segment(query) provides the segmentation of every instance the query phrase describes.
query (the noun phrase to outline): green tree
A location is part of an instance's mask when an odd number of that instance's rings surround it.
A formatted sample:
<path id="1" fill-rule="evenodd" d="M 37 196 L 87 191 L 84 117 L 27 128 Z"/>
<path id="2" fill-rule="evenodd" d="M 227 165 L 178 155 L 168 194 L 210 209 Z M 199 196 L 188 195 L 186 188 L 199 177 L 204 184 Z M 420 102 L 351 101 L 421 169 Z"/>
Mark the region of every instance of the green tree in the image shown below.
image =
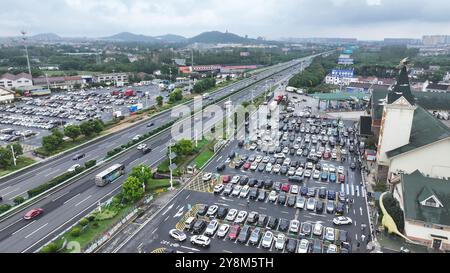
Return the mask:
<path id="1" fill-rule="evenodd" d="M 70 231 L 70 235 L 74 237 L 76 237 L 80 236 L 81 232 L 81 231 L 80 227 L 75 227 Z"/>
<path id="2" fill-rule="evenodd" d="M 169 94 L 169 101 L 170 103 L 174 103 L 174 102 L 182 100 L 183 96 L 182 94 L 182 90 L 180 89 L 175 89 L 174 91 Z"/>
<path id="3" fill-rule="evenodd" d="M 163 97 L 162 96 L 158 96 L 157 98 L 156 96 L 156 101 L 158 106 L 162 106 L 163 104 Z"/>
<path id="4" fill-rule="evenodd" d="M 60 140 L 60 143 L 64 142 L 63 141 L 64 136 L 63 131 L 62 133 L 59 129 L 55 128 L 52 131 L 52 135 L 53 135 Z"/>
<path id="5" fill-rule="evenodd" d="M 81 135 L 81 131 L 79 126 L 77 125 L 69 125 L 64 128 L 64 132 L 65 136 L 66 136 L 74 140 L 79 136 Z"/>
<path id="6" fill-rule="evenodd" d="M 391 193 L 387 193 L 383 198 L 383 203 L 386 210 L 392 217 L 398 228 L 400 232 L 404 232 L 404 217 L 402 209 L 401 209 L 398 200 L 393 197 Z"/>
<path id="7" fill-rule="evenodd" d="M 131 202 L 135 201 L 142 197 L 144 195 L 144 191 L 143 184 L 138 178 L 131 176 L 129 176 L 124 183 L 123 183 L 121 192 L 123 197 L 126 201 Z"/>
<path id="8" fill-rule="evenodd" d="M 45 150 L 51 152 L 56 150 L 60 145 L 60 141 L 57 137 L 53 135 L 49 135 L 42 138 L 42 145 Z"/>
<path id="9" fill-rule="evenodd" d="M 7 168 L 13 165 L 13 160 L 12 153 L 11 149 L 0 147 L 0 167 Z"/>
<path id="10" fill-rule="evenodd" d="M 54 242 L 52 242 L 48 244 L 42 248 L 40 252 L 43 253 L 57 253 L 59 249 L 58 248 L 57 244 Z"/>
<path id="11" fill-rule="evenodd" d="M 12 144 L 7 146 L 6 148 L 10 150 L 11 150 L 11 145 L 14 151 L 14 153 L 16 157 L 22 155 L 23 155 L 23 149 L 20 143 L 16 142 L 12 143 Z"/>
<path id="12" fill-rule="evenodd" d="M 148 166 L 142 165 L 138 165 L 132 169 L 129 175 L 130 176 L 137 178 L 142 184 L 142 182 L 146 184 L 146 186 L 152 177 L 152 173 L 151 170 Z"/>
<path id="13" fill-rule="evenodd" d="M 172 152 L 175 152 L 178 156 L 189 155 L 193 154 L 194 152 L 194 145 L 192 141 L 191 140 L 183 139 L 179 141 L 174 145 L 172 147 Z"/>
<path id="14" fill-rule="evenodd" d="M 83 226 L 83 227 L 88 225 L 89 224 L 89 220 L 86 218 L 82 218 L 79 222 L 80 225 Z"/>

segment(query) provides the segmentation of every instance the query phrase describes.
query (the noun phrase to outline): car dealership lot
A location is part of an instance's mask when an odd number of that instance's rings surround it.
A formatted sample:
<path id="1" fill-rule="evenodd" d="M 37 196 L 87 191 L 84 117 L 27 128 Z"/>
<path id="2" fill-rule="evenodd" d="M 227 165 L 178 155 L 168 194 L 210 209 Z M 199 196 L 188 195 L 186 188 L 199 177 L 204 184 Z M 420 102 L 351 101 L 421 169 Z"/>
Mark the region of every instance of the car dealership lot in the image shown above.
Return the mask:
<path id="1" fill-rule="evenodd" d="M 361 179 L 355 145 L 357 144 L 350 122 L 322 119 L 311 116 L 309 109 L 305 108 L 295 112 L 297 116 L 284 117 L 281 113 L 278 128 L 273 128 L 266 133 L 266 128 L 259 128 L 244 141 L 234 140 L 228 144 L 204 171 L 204 173 L 213 173 L 212 178 L 217 191 L 213 194 L 205 192 L 205 187 L 200 187 L 198 178 L 197 185 L 190 188 L 185 195 L 185 202 L 178 203 L 182 197 L 177 198 L 178 210 L 185 212 L 195 206 L 190 215 L 197 217 L 196 221 L 205 221 L 203 225 L 186 232 L 188 238 L 194 234 L 205 234 L 207 229 L 211 240 L 210 246 L 205 248 L 194 246 L 188 241 L 174 243 L 166 233 L 165 229 L 154 230 L 154 235 L 159 239 L 143 242 L 146 252 L 163 247 L 183 252 L 289 252 L 325 252 L 329 251 L 346 252 L 365 252 L 365 242 L 357 248 L 363 234 L 367 239 L 368 229 L 361 226 L 368 226 L 367 207 L 365 201 L 365 189 L 360 186 Z M 168 215 L 163 224 L 171 228 L 184 229 L 183 222 L 186 218 L 174 219 Z M 351 223 L 337 226 L 332 221 L 339 216 L 351 218 Z M 230 226 L 223 237 L 217 235 L 222 223 Z M 215 206 L 222 214 L 207 215 L 207 209 Z M 248 222 L 248 217 L 258 214 L 261 223 Z M 213 219 L 218 220 L 217 230 L 213 231 L 208 226 Z M 239 214 L 247 219 L 238 219 L 239 227 L 233 227 Z M 231 212 L 234 208 L 236 215 L 224 215 L 224 210 Z M 225 169 L 217 172 L 217 167 L 225 163 Z M 258 236 L 254 230 L 259 228 L 259 240 L 252 244 Z M 285 246 L 282 242 L 286 239 L 291 239 Z M 201 183 L 210 184 L 209 178 Z"/>

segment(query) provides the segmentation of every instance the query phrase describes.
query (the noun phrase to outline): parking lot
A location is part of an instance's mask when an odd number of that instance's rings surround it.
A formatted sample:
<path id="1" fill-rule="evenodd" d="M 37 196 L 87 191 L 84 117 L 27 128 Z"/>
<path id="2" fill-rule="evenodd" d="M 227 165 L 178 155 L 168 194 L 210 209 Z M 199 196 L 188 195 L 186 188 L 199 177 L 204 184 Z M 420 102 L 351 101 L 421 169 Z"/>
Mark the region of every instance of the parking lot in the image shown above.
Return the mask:
<path id="1" fill-rule="evenodd" d="M 164 92 L 156 85 L 150 85 L 128 88 L 107 88 L 76 91 L 72 91 L 61 93 L 54 93 L 50 96 L 38 97 L 23 97 L 22 100 L 11 104 L 0 105 L 0 145 L 5 145 L 10 142 L 17 141 L 35 147 L 40 146 L 42 137 L 51 134 L 51 129 L 59 127 L 61 128 L 67 124 L 78 124 L 88 119 L 95 118 L 101 119 L 104 121 L 112 120 L 114 112 L 119 111 L 125 116 L 130 116 L 130 111 L 129 106 L 140 103 L 144 109 L 156 104 L 156 96 L 162 95 L 166 101 L 168 92 Z M 134 89 L 134 94 L 125 96 L 125 90 Z"/>
<path id="2" fill-rule="evenodd" d="M 172 217 L 167 216 L 163 224 L 165 228 L 158 236 L 165 239 L 154 241 L 144 249 L 149 252 L 164 247 L 177 251 L 236 252 L 364 252 L 370 231 L 369 231 L 365 189 L 360 185 L 361 179 L 353 122 L 327 119 L 317 116 L 299 100 L 290 106 L 290 113 L 282 112 L 278 121 L 278 128 L 267 129 L 262 127 L 251 133 L 245 141 L 234 140 L 229 143 L 204 171 L 189 187 L 185 202 L 191 205 L 186 206 L 178 205 L 179 212 Z M 205 248 L 192 245 L 189 241 L 193 233 L 206 235 L 210 237 L 209 247 Z M 176 242 L 164 232 L 175 228 L 186 231 L 187 238 L 186 242 Z M 185 222 L 189 216 L 195 217 L 198 224 L 193 224 L 190 230 L 185 229 Z"/>

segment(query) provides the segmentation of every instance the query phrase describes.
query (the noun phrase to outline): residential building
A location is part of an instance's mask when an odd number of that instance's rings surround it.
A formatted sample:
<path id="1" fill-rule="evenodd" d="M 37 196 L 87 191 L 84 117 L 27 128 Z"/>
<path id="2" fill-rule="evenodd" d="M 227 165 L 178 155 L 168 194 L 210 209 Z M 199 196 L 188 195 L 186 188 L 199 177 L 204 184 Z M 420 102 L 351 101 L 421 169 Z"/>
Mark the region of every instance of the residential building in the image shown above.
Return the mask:
<path id="1" fill-rule="evenodd" d="M 354 77 L 354 70 L 352 69 L 333 69 L 332 72 L 325 77 L 325 83 L 327 84 L 340 85 L 346 85 L 348 86 L 351 82 L 355 82 L 359 79 L 356 77 Z"/>
<path id="2" fill-rule="evenodd" d="M 108 74 L 102 74 L 95 76 L 95 77 L 94 81 L 100 83 L 112 84 L 119 83 L 128 83 L 128 75 L 125 73 L 110 73 Z"/>
<path id="3" fill-rule="evenodd" d="M 15 94 L 15 92 L 7 88 L 0 86 L 0 104 L 3 103 L 10 103 L 14 100 Z"/>
<path id="4" fill-rule="evenodd" d="M 450 85 L 446 84 L 431 83 L 426 86 L 425 90 L 429 92 L 441 92 L 445 93 L 446 92 L 450 92 Z"/>
<path id="5" fill-rule="evenodd" d="M 45 86 L 49 86 L 51 88 L 58 88 L 62 89 L 67 90 L 73 89 L 76 85 L 83 85 L 85 82 L 81 76 L 60 76 L 58 77 L 38 77 L 33 79 L 35 85 Z"/>
<path id="6" fill-rule="evenodd" d="M 33 84 L 31 75 L 25 73 L 21 73 L 17 75 L 9 74 L 11 73 L 7 73 L 0 76 L 0 85 L 1 87 L 5 87 L 10 89 L 13 88 L 17 88 L 27 86 L 32 86 Z"/>

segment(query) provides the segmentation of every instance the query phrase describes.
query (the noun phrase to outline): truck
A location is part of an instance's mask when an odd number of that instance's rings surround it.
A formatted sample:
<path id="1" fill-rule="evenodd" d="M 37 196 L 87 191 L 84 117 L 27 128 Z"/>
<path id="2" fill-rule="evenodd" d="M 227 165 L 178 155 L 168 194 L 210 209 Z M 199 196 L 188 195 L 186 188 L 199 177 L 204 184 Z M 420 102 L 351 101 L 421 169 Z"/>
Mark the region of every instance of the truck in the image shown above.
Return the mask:
<path id="1" fill-rule="evenodd" d="M 129 89 L 125 91 L 124 94 L 125 97 L 135 96 L 135 91 L 131 89 Z"/>
<path id="2" fill-rule="evenodd" d="M 286 89 L 287 92 L 296 92 L 297 90 L 297 88 L 291 86 L 287 86 Z"/>

